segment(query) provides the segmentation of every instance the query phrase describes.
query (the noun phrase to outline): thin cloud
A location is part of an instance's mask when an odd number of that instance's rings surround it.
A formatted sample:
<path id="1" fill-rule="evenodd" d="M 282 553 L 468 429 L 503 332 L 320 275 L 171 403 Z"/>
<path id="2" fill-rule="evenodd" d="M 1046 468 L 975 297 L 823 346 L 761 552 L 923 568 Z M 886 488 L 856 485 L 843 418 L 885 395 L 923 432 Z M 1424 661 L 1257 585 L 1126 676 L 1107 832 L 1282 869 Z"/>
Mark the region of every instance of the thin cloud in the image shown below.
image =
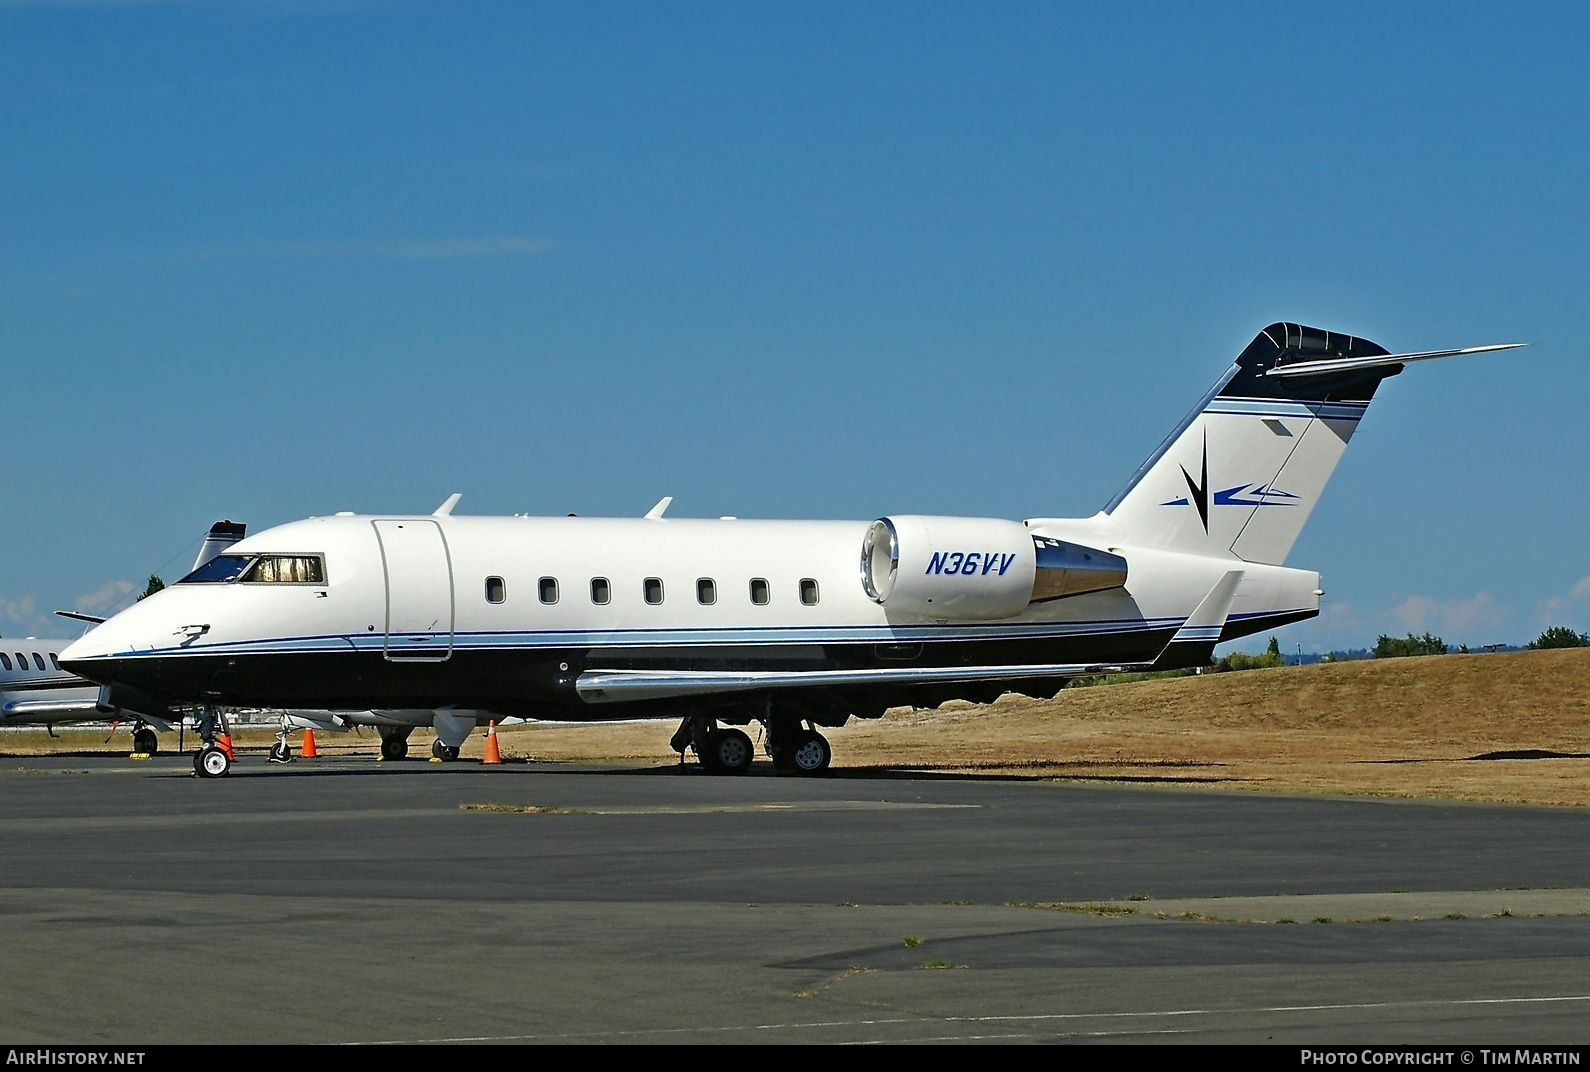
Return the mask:
<path id="1" fill-rule="evenodd" d="M 1581 610 L 1574 605 L 1590 599 L 1590 575 L 1579 581 L 1567 595 L 1554 597 L 1545 600 L 1540 606 L 1539 622 L 1544 626 L 1562 625 L 1567 620 L 1576 616 Z"/>
<path id="2" fill-rule="evenodd" d="M 1468 599 L 1442 601 L 1419 595 L 1410 596 L 1401 604 L 1389 611 L 1389 616 L 1400 628 L 1412 633 L 1431 631 L 1441 634 L 1465 634 L 1481 628 L 1496 628 L 1502 624 L 1504 615 L 1488 593 L 1481 592 Z"/>
<path id="3" fill-rule="evenodd" d="M 75 603 L 75 609 L 84 612 L 93 612 L 107 609 L 136 590 L 138 586 L 132 582 L 124 580 L 117 580 L 108 582 L 92 592 L 79 596 Z"/>
<path id="4" fill-rule="evenodd" d="M 36 597 L 31 593 L 18 600 L 0 600 L 0 617 L 10 624 L 17 625 L 25 623 L 32 624 L 35 616 Z"/>

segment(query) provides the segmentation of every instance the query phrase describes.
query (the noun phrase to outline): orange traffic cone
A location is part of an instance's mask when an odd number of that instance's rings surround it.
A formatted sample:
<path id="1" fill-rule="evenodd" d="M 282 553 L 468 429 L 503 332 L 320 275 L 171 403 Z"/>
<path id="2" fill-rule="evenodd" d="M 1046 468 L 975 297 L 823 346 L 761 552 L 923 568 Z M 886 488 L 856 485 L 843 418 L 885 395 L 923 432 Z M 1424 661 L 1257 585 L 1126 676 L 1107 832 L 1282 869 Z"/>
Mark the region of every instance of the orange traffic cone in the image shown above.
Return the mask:
<path id="1" fill-rule="evenodd" d="M 306 728 L 304 732 L 304 736 L 301 751 L 301 758 L 313 758 L 317 756 L 316 744 L 313 730 Z"/>
<path id="2" fill-rule="evenodd" d="M 483 763 L 488 765 L 501 764 L 502 760 L 495 728 L 495 722 L 491 721 L 488 725 L 488 731 L 485 741 L 485 745 Z"/>

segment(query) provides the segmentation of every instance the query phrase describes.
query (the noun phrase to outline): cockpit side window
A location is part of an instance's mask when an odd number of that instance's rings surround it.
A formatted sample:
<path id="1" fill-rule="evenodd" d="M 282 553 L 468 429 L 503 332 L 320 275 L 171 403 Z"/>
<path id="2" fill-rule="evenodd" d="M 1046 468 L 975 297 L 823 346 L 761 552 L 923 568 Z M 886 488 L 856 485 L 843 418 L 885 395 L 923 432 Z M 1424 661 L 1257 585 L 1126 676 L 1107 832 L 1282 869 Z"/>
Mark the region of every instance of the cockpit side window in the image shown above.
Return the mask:
<path id="1" fill-rule="evenodd" d="M 323 559 L 318 555 L 260 555 L 239 579 L 244 583 L 309 584 L 321 585 L 326 583 Z"/>
<path id="2" fill-rule="evenodd" d="M 244 555 L 219 555 L 177 582 L 178 584 L 221 583 L 235 581 L 252 560 L 252 556 Z"/>

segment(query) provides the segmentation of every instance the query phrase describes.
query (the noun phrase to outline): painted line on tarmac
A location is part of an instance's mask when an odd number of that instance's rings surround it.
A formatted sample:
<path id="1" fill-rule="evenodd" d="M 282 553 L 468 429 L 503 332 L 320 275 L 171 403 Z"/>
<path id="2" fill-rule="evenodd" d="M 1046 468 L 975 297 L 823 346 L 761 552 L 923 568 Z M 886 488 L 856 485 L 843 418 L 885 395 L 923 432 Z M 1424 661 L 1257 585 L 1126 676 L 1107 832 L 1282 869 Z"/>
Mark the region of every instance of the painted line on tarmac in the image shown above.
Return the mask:
<path id="1" fill-rule="evenodd" d="M 41 834 L 124 829 L 182 829 L 242 824 L 277 825 L 320 822 L 339 823 L 368 821 L 372 822 L 453 817 L 470 812 L 621 816 L 751 813 L 773 814 L 786 813 L 975 808 L 983 805 L 877 801 L 813 801 L 797 802 L 628 805 L 463 804 L 455 806 L 400 809 L 322 809 L 297 811 L 199 812 L 184 814 L 134 815 L 125 813 L 83 816 L 21 817 L 6 819 L 0 835 Z"/>
<path id="2" fill-rule="evenodd" d="M 547 1040 L 573 1040 L 709 1033 L 725 1034 L 785 1030 L 805 1030 L 964 1023 L 1048 1023 L 1070 1021 L 1138 1019 L 1163 1017 L 1228 1016 L 1305 1012 L 1362 1011 L 1385 1009 L 1448 1008 L 1590 1002 L 1590 994 L 1501 998 L 1437 999 L 1406 1001 L 1263 1006 L 1244 1008 L 1226 1008 L 969 1016 L 931 1016 L 793 1022 L 732 1026 L 619 1030 L 610 1032 L 550 1033 L 386 1040 L 374 1043 L 353 1043 L 349 1045 L 380 1045 L 478 1043 Z"/>
<path id="3" fill-rule="evenodd" d="M 502 803 L 474 803 L 459 805 L 462 810 L 482 813 L 593 815 L 609 816 L 816 812 L 839 812 L 919 810 L 980 809 L 985 805 L 925 802 L 829 800 L 797 802 L 724 802 L 689 804 L 666 803 L 626 805 L 546 805 Z"/>

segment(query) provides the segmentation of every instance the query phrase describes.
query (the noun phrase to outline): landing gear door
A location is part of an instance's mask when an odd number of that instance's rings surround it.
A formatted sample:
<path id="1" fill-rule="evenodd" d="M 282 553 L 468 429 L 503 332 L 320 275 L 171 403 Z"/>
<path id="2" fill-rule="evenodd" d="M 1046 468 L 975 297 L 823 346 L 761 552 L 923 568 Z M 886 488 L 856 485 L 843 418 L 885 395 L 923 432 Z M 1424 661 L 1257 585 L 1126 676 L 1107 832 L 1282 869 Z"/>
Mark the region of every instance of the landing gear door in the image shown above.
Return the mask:
<path id="1" fill-rule="evenodd" d="M 385 658 L 391 661 L 445 661 L 452 654 L 454 623 L 454 592 L 448 548 L 440 525 L 431 519 L 413 518 L 398 520 L 372 520 L 381 551 L 386 593 Z"/>

